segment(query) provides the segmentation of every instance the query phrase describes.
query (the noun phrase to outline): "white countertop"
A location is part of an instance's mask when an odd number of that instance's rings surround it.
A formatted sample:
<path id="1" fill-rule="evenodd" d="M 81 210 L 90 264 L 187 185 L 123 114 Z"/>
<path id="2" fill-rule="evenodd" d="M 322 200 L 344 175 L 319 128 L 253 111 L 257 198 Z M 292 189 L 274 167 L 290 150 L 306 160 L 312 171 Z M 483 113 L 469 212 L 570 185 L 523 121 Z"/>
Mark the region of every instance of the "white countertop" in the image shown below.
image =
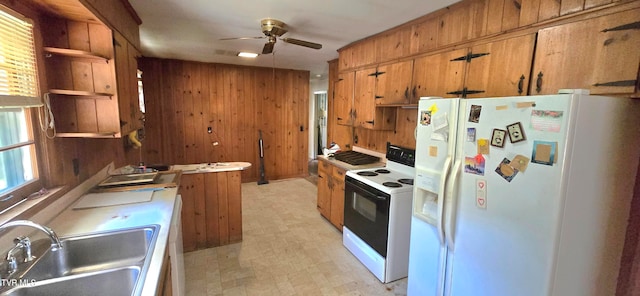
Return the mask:
<path id="1" fill-rule="evenodd" d="M 250 167 L 252 163 L 246 162 L 219 162 L 215 163 L 188 164 L 182 165 L 173 165 L 170 170 L 181 170 L 184 174 L 207 173 L 212 173 L 229 171 L 244 170 Z"/>

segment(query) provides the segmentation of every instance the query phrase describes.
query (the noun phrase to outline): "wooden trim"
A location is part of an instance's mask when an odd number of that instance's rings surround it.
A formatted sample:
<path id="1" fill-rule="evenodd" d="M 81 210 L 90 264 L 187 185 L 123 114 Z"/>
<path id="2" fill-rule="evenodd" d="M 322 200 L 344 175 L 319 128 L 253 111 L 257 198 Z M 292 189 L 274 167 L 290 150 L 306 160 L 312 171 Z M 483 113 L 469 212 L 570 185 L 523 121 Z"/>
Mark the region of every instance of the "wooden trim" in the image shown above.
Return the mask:
<path id="1" fill-rule="evenodd" d="M 80 50 L 68 49 L 64 48 L 48 47 L 44 47 L 44 51 L 47 53 L 74 58 L 88 59 L 94 61 L 98 61 L 108 63 L 110 59 L 109 57 L 103 56 L 99 54 Z"/>
<path id="2" fill-rule="evenodd" d="M 49 93 L 58 95 L 77 96 L 82 96 L 103 97 L 110 97 L 115 96 L 113 95 L 115 94 L 84 91 L 73 90 L 57 89 L 51 89 L 50 88 Z"/>
<path id="3" fill-rule="evenodd" d="M 55 137 L 62 138 L 117 138 L 121 137 L 121 133 L 112 132 L 108 132 L 106 133 L 57 133 L 56 132 Z"/>
<path id="4" fill-rule="evenodd" d="M 137 24 L 140 25 L 142 24 L 142 20 L 141 19 L 137 13 L 128 0 L 119 0 L 121 1 L 123 5 L 130 14 Z"/>

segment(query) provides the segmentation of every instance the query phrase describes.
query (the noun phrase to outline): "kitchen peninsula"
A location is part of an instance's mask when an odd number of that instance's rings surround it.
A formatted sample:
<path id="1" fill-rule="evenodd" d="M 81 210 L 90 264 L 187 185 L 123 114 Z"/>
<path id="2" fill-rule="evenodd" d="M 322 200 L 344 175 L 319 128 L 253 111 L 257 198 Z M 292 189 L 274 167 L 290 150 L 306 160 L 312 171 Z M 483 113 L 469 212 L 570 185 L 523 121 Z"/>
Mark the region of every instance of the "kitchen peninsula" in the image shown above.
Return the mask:
<path id="1" fill-rule="evenodd" d="M 171 170 L 182 170 L 182 175 L 179 190 L 183 200 L 182 220 L 183 236 L 183 246 L 185 252 L 239 242 L 242 240 L 242 218 L 241 171 L 250 167 L 252 163 L 244 162 L 220 162 L 214 163 L 179 165 L 172 166 Z"/>

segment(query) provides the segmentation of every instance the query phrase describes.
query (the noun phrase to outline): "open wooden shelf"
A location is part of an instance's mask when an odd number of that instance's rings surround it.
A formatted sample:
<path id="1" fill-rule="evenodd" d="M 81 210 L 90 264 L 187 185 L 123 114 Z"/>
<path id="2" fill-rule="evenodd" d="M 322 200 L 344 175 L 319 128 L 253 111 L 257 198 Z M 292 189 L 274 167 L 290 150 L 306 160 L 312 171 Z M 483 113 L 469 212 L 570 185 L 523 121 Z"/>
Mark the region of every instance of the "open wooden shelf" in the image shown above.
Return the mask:
<path id="1" fill-rule="evenodd" d="M 104 97 L 109 98 L 113 96 L 113 94 L 107 93 L 99 93 L 84 91 L 71 90 L 59 89 L 49 89 L 49 93 L 52 94 L 60 95 L 73 96 L 87 96 L 100 97 Z"/>
<path id="2" fill-rule="evenodd" d="M 92 61 L 108 63 L 111 58 L 94 53 L 80 50 L 62 48 L 52 47 L 44 47 L 44 51 L 47 53 L 67 57 L 85 59 L 92 60 Z"/>

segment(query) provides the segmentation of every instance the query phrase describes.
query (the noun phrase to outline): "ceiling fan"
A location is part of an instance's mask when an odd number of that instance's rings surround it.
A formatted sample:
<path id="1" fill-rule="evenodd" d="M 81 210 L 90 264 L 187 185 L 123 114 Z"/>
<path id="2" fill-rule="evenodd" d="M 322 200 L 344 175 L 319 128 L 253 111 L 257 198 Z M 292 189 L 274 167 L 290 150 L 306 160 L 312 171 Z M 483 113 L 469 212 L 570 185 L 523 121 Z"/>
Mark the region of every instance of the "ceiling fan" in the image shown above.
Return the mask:
<path id="1" fill-rule="evenodd" d="M 255 37 L 246 37 L 224 38 L 219 40 L 258 39 L 268 39 L 263 48 L 262 54 L 269 54 L 273 52 L 274 46 L 278 38 L 284 42 L 292 44 L 306 47 L 314 49 L 321 49 L 322 45 L 317 43 L 291 38 L 282 38 L 281 36 L 288 32 L 287 26 L 284 22 L 274 19 L 269 18 L 261 20 L 261 27 L 262 31 L 265 36 Z"/>

